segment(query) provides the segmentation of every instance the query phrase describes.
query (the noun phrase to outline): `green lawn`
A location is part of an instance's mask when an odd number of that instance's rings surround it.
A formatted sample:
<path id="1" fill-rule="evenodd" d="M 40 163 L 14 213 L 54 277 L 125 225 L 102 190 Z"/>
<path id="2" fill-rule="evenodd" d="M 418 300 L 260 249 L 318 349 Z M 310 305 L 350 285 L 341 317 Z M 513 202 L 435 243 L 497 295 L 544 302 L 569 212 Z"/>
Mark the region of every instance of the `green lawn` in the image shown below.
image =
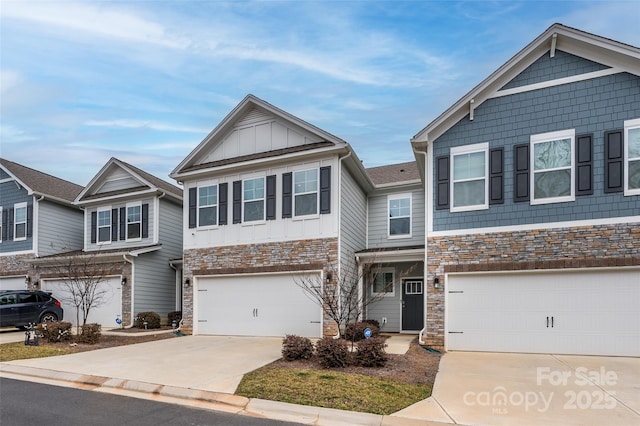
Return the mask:
<path id="1" fill-rule="evenodd" d="M 9 343 L 0 345 L 0 362 L 22 359 L 37 358 L 47 357 L 67 354 L 75 352 L 71 347 L 57 347 L 45 345 L 35 346 L 25 346 L 24 342 L 16 342 L 14 343 Z"/>
<path id="2" fill-rule="evenodd" d="M 431 388 L 425 385 L 415 385 L 369 376 L 331 371 L 285 368 L 280 368 L 269 365 L 245 375 L 238 388 L 236 393 L 243 396 L 299 404 L 379 414 L 390 414 L 400 410 L 431 395 Z"/>

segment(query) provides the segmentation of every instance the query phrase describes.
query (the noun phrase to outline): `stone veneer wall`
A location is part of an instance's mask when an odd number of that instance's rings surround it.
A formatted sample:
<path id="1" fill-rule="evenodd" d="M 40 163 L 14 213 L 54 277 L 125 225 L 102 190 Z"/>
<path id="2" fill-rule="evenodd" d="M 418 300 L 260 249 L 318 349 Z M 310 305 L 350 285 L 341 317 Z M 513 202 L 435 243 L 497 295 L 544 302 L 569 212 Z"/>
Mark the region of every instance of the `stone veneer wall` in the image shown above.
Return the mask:
<path id="1" fill-rule="evenodd" d="M 240 273 L 259 273 L 316 270 L 322 270 L 326 271 L 334 270 L 338 260 L 338 243 L 336 238 L 330 238 L 241 245 L 184 250 L 183 277 L 183 325 L 181 330 L 189 334 L 193 332 L 193 277 Z M 325 335 L 337 334 L 337 326 L 330 320 L 324 317 L 323 324 L 323 331 Z M 184 284 L 189 279 L 190 285 Z"/>
<path id="2" fill-rule="evenodd" d="M 28 275 L 31 268 L 29 261 L 34 258 L 32 254 L 23 254 L 19 255 L 14 255 L 0 256 L 0 276 L 7 276 Z"/>
<path id="3" fill-rule="evenodd" d="M 444 283 L 444 274 L 458 272 L 501 271 L 519 271 L 553 269 L 629 266 L 640 266 L 640 223 L 626 223 L 628 224 L 605 225 L 523 231 L 464 235 L 460 236 L 429 237 L 428 241 L 427 258 L 428 282 L 427 309 L 427 331 L 424 338 L 426 344 L 440 350 L 444 349 L 444 321 L 445 317 L 444 294 L 444 285 L 437 289 L 432 286 L 433 280 L 436 276 Z"/>

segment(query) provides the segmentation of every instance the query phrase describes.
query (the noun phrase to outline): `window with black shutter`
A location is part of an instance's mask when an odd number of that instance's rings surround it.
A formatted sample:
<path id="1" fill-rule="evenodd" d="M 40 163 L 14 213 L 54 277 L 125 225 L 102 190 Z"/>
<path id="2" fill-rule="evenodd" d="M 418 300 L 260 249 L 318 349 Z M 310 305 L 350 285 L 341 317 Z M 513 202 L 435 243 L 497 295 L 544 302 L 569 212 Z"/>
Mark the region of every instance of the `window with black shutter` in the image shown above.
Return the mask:
<path id="1" fill-rule="evenodd" d="M 449 208 L 449 156 L 441 156 L 436 159 L 436 209 L 440 210 Z"/>
<path id="2" fill-rule="evenodd" d="M 331 166 L 320 167 L 320 214 L 327 214 L 331 212 Z"/>
<path id="3" fill-rule="evenodd" d="M 232 185 L 233 185 L 232 190 L 232 219 L 234 224 L 241 223 L 242 221 L 242 181 L 234 181 Z"/>
<path id="4" fill-rule="evenodd" d="M 188 201 L 188 227 L 191 229 L 196 228 L 197 224 L 197 188 L 189 188 L 188 195 L 189 200 Z"/>
<path id="5" fill-rule="evenodd" d="M 292 172 L 282 174 L 282 218 L 292 218 L 292 200 L 293 202 L 292 193 Z"/>
<path id="6" fill-rule="evenodd" d="M 623 165 L 624 159 L 623 134 L 623 130 L 607 131 L 604 136 L 605 140 L 605 184 L 604 193 L 615 193 L 623 191 Z"/>
<path id="7" fill-rule="evenodd" d="M 219 201 L 218 199 L 219 207 L 219 217 L 218 221 L 219 225 L 227 225 L 228 221 L 228 183 L 222 183 L 218 185 L 219 195 Z"/>
<path id="8" fill-rule="evenodd" d="M 489 168 L 490 174 L 489 191 L 490 193 L 489 204 L 504 204 L 504 169 L 503 165 L 504 161 L 504 150 L 501 146 L 501 148 L 490 149 L 490 161 Z"/>
<path id="9" fill-rule="evenodd" d="M 529 201 L 530 198 L 529 193 L 530 187 L 529 183 L 530 175 L 529 170 L 530 166 L 529 159 L 529 151 L 530 147 L 529 144 L 514 145 L 514 202 L 522 202 Z"/>
<path id="10" fill-rule="evenodd" d="M 576 166 L 575 190 L 576 196 L 593 195 L 593 136 L 591 133 L 586 135 L 581 135 L 576 137 L 576 156 L 575 158 Z"/>

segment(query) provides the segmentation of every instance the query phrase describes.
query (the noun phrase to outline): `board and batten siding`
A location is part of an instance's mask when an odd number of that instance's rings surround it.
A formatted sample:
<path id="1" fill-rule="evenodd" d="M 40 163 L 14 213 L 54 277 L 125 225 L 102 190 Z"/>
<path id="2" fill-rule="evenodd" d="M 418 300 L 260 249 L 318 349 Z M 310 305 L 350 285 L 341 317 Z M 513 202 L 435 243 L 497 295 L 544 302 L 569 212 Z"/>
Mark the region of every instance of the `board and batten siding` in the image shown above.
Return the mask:
<path id="1" fill-rule="evenodd" d="M 388 231 L 388 196 L 393 194 L 378 195 L 369 197 L 368 202 L 368 248 L 383 248 L 421 245 L 425 244 L 425 214 L 424 191 L 421 189 L 410 191 L 399 191 L 398 194 L 411 193 L 412 197 L 411 206 L 411 222 L 412 232 L 410 238 L 399 237 L 389 238 Z"/>
<path id="2" fill-rule="evenodd" d="M 133 241 L 122 240 L 112 241 L 100 244 L 91 242 L 91 214 L 104 206 L 86 208 L 84 222 L 85 229 L 84 236 L 85 245 L 87 251 L 96 250 L 107 250 L 124 248 L 128 248 L 132 246 L 140 246 L 154 244 L 154 237 L 155 233 L 154 229 L 155 219 L 155 204 L 153 198 L 146 198 L 141 200 L 141 204 L 148 204 L 148 237 Z M 112 209 L 119 209 L 126 206 L 127 202 L 113 202 L 115 203 L 103 205 L 108 206 Z"/>
<path id="3" fill-rule="evenodd" d="M 38 256 L 46 256 L 58 253 L 82 249 L 83 233 L 83 212 L 77 208 L 68 207 L 55 203 L 49 202 L 45 199 L 38 203 Z"/>
<path id="4" fill-rule="evenodd" d="M 366 248 L 366 216 L 367 200 L 364 192 L 347 169 L 343 167 L 342 172 L 340 226 L 340 260 L 343 268 L 347 268 L 342 272 L 347 274 L 354 271 L 355 265 L 355 252 L 362 250 Z"/>

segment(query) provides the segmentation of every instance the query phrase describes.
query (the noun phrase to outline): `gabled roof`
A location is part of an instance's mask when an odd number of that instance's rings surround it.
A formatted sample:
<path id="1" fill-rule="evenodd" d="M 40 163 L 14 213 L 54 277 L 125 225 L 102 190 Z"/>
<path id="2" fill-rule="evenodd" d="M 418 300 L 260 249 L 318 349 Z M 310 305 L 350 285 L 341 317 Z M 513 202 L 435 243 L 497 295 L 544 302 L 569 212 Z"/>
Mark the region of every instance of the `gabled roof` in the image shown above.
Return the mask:
<path id="1" fill-rule="evenodd" d="M 164 193 L 178 200 L 182 201 L 182 189 L 167 182 L 132 165 L 113 157 L 112 157 L 92 179 L 89 183 L 77 196 L 75 200 L 76 205 L 96 200 L 108 198 L 110 199 L 133 194 L 145 194 Z M 123 170 L 132 178 L 135 180 L 138 185 L 107 192 L 97 192 L 102 184 L 104 179 L 116 168 Z"/>
<path id="2" fill-rule="evenodd" d="M 412 144 L 417 147 L 432 142 L 489 98 L 499 92 L 507 92 L 499 90 L 544 54 L 548 52 L 553 55 L 556 49 L 608 66 L 611 73 L 626 72 L 640 76 L 640 48 L 619 42 L 556 23 L 550 27 L 543 33 L 498 69 L 469 92 L 412 138 Z"/>
<path id="3" fill-rule="evenodd" d="M 420 173 L 416 161 L 408 162 L 390 165 L 368 168 L 366 170 L 371 179 L 376 186 L 383 185 L 409 183 L 415 183 L 420 181 Z"/>
<path id="4" fill-rule="evenodd" d="M 270 158 L 289 153 L 296 153 L 318 149 L 349 149 L 347 142 L 263 100 L 249 93 L 208 135 L 204 139 L 172 172 L 169 176 L 178 180 L 191 172 L 213 167 L 238 163 L 266 158 Z M 254 153 L 244 156 L 239 156 L 211 162 L 203 161 L 203 157 L 235 126 L 238 121 L 255 108 L 257 108 L 283 120 L 305 131 L 317 136 L 320 141 L 315 144 L 299 147 L 285 148 L 279 152 L 271 151 Z"/>
<path id="5" fill-rule="evenodd" d="M 0 158 L 0 165 L 5 171 L 19 182 L 31 194 L 44 196 L 66 204 L 71 204 L 83 188 L 82 186 L 73 183 L 30 168 L 8 160 Z"/>

